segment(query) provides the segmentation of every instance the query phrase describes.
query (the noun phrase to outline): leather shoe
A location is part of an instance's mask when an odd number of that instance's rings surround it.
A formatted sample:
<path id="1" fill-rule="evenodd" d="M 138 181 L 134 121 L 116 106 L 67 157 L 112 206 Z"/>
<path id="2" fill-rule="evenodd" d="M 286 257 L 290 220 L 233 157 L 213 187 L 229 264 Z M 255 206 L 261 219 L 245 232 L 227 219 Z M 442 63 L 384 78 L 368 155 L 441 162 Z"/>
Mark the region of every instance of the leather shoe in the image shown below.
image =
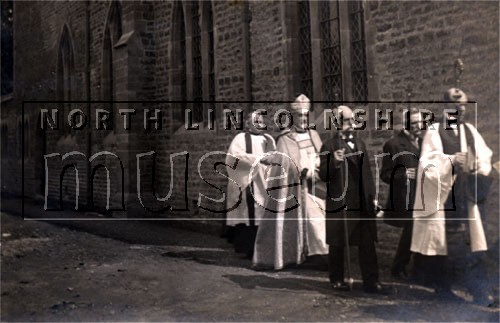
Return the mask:
<path id="1" fill-rule="evenodd" d="M 342 291 L 348 291 L 350 290 L 349 285 L 342 281 L 337 281 L 332 283 L 331 282 L 331 286 L 333 290 Z"/>
<path id="2" fill-rule="evenodd" d="M 403 270 L 391 271 L 391 275 L 394 279 L 398 279 L 402 280 L 410 278 L 409 277 L 409 276 L 405 269 L 401 269 Z"/>
<path id="3" fill-rule="evenodd" d="M 392 293 L 392 289 L 390 287 L 382 285 L 381 283 L 377 282 L 375 283 L 373 283 L 365 285 L 363 287 L 364 292 L 369 293 L 374 293 L 384 295 L 388 295 Z"/>
<path id="4" fill-rule="evenodd" d="M 448 287 L 436 287 L 435 290 L 435 294 L 441 299 L 452 301 L 463 301 L 463 299 L 458 296 Z"/>

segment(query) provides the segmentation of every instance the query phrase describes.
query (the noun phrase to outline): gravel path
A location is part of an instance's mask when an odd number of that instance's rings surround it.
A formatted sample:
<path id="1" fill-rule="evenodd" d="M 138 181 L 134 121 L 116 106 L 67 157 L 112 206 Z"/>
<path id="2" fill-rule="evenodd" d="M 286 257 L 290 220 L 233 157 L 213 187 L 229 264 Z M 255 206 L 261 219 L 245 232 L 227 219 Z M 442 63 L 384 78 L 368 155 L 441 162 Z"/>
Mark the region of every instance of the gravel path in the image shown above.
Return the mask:
<path id="1" fill-rule="evenodd" d="M 259 272 L 251 270 L 249 261 L 238 257 L 223 240 L 213 236 L 165 227 L 161 228 L 163 243 L 150 244 L 123 242 L 39 221 L 24 221 L 18 217 L 2 212 L 1 267 L 1 321 L 386 321 L 499 321 L 499 309 L 471 304 L 465 293 L 457 289 L 457 300 L 439 299 L 428 288 L 385 280 L 394 287 L 394 295 L 374 296 L 362 292 L 359 279 L 351 293 L 334 292 L 329 288 L 326 272 L 311 269 L 306 266 L 278 272 Z"/>

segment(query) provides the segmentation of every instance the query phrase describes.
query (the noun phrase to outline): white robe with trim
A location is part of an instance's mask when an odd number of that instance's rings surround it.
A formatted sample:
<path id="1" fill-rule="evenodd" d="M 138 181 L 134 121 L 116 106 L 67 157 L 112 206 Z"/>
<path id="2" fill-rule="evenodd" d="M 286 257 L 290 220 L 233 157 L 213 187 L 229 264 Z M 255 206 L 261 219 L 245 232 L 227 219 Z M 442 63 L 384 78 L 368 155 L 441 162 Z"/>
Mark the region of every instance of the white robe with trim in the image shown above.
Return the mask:
<path id="1" fill-rule="evenodd" d="M 443 146 L 439 132 L 439 124 L 435 123 L 427 130 L 422 143 L 421 157 L 419 163 L 417 178 L 415 203 L 413 212 L 414 222 L 411 247 L 411 251 L 430 256 L 439 255 L 447 255 L 445 219 L 444 205 L 452 188 L 456 176 L 452 174 L 452 155 L 443 154 Z M 477 204 L 470 202 L 468 208 L 470 234 L 472 251 L 483 251 L 488 249 Z M 471 132 L 475 142 L 475 150 L 477 174 L 488 176 L 491 171 L 491 159 L 492 153 L 475 127 L 470 124 L 466 123 Z"/>
<path id="2" fill-rule="evenodd" d="M 246 195 L 246 190 L 249 185 L 249 176 L 252 166 L 260 156 L 268 152 L 276 150 L 275 140 L 269 134 L 257 135 L 251 134 L 252 146 L 252 154 L 246 153 L 246 148 L 245 133 L 238 133 L 232 141 L 228 150 L 228 154 L 239 159 L 236 168 L 226 167 L 229 178 L 236 182 L 241 187 L 241 201 L 237 207 L 227 212 L 226 223 L 229 226 L 234 226 L 238 224 L 244 224 L 249 225 L 249 219 Z M 265 166 L 259 163 L 256 164 L 257 169 L 253 172 L 252 177 L 255 201 L 255 225 L 259 225 L 264 212 L 265 200 L 267 197 L 266 187 L 264 177 Z M 240 190 L 235 190 L 233 186 L 228 186 L 227 195 L 227 207 L 230 208 L 238 203 L 240 196 Z M 232 164 L 233 160 L 229 155 L 226 159 L 226 164 Z"/>
<path id="3" fill-rule="evenodd" d="M 308 193 L 308 188 L 300 178 L 302 169 L 300 148 L 297 138 L 302 136 L 292 131 L 278 138 L 277 151 L 281 152 L 274 161 L 282 167 L 275 166 L 271 168 L 271 173 L 268 179 L 270 194 L 262 222 L 257 233 L 253 258 L 253 264 L 255 268 L 263 268 L 279 270 L 288 265 L 302 263 L 306 256 L 328 254 L 328 248 L 326 242 L 325 215 L 325 201 Z M 322 143 L 319 134 L 313 130 L 309 131 L 311 142 L 319 153 Z M 312 166 L 307 167 L 317 179 L 315 184 L 320 187 L 321 183 L 314 168 L 314 161 L 310 155 L 311 159 L 304 158 L 304 163 Z"/>

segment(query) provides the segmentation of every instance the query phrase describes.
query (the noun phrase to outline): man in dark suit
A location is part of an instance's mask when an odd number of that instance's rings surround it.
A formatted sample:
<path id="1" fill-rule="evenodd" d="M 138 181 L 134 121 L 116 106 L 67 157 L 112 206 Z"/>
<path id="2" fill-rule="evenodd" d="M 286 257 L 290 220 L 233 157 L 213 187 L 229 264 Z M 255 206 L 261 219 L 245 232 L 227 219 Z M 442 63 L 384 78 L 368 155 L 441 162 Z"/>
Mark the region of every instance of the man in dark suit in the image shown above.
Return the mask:
<path id="1" fill-rule="evenodd" d="M 420 117 L 418 111 L 414 110 L 409 114 L 409 121 L 405 127 L 393 137 L 386 142 L 383 147 L 384 156 L 380 176 L 383 181 L 390 185 L 390 190 L 384 213 L 384 222 L 390 225 L 403 228 L 395 256 L 391 268 L 391 275 L 395 278 L 408 277 L 406 269 L 411 259 L 411 254 L 410 250 L 413 224 L 412 213 L 415 197 L 416 175 L 420 154 L 421 134 L 419 121 Z"/>
<path id="2" fill-rule="evenodd" d="M 329 277 L 333 290 L 349 290 L 349 286 L 344 281 L 344 251 L 347 239 L 350 245 L 357 245 L 359 252 L 359 260 L 363 282 L 363 288 L 365 292 L 374 293 L 387 293 L 388 289 L 379 283 L 378 262 L 375 247 L 377 239 L 374 198 L 375 194 L 375 187 L 371 171 L 366 147 L 363 141 L 354 135 L 353 126 L 354 121 L 351 109 L 346 106 L 339 106 L 338 111 L 342 121 L 342 129 L 323 145 L 320 166 L 320 178 L 326 182 L 328 194 L 326 201 L 326 240 L 329 247 Z M 347 180 L 346 187 L 343 180 Z"/>

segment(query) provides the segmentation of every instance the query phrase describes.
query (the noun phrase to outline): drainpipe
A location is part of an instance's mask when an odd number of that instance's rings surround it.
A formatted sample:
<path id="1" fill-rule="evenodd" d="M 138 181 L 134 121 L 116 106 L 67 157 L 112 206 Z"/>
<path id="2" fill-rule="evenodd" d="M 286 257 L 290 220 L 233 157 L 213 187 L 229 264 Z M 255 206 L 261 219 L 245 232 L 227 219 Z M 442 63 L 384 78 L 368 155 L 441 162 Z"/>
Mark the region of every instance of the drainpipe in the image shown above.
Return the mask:
<path id="1" fill-rule="evenodd" d="M 87 109 L 87 114 L 90 118 L 92 114 L 90 100 L 91 100 L 90 63 L 90 43 L 91 39 L 90 20 L 90 0 L 86 0 L 86 6 L 85 19 L 86 23 L 85 46 L 85 93 Z M 90 204 L 92 191 L 91 190 L 91 168 L 90 163 L 87 163 L 87 207 L 89 210 L 91 206 Z M 87 150 L 86 152 L 87 158 L 90 158 L 92 151 L 91 149 L 92 145 L 92 126 L 89 124 L 87 131 Z"/>
<path id="2" fill-rule="evenodd" d="M 252 91 L 252 72 L 251 49 L 250 29 L 251 15 L 249 5 L 249 1 L 245 1 L 244 4 L 243 21 L 244 19 L 243 30 L 244 47 L 245 63 L 245 80 L 246 78 L 245 87 L 245 100 L 251 102 L 253 98 Z M 248 111 L 251 111 L 252 103 L 249 103 L 247 107 Z"/>

